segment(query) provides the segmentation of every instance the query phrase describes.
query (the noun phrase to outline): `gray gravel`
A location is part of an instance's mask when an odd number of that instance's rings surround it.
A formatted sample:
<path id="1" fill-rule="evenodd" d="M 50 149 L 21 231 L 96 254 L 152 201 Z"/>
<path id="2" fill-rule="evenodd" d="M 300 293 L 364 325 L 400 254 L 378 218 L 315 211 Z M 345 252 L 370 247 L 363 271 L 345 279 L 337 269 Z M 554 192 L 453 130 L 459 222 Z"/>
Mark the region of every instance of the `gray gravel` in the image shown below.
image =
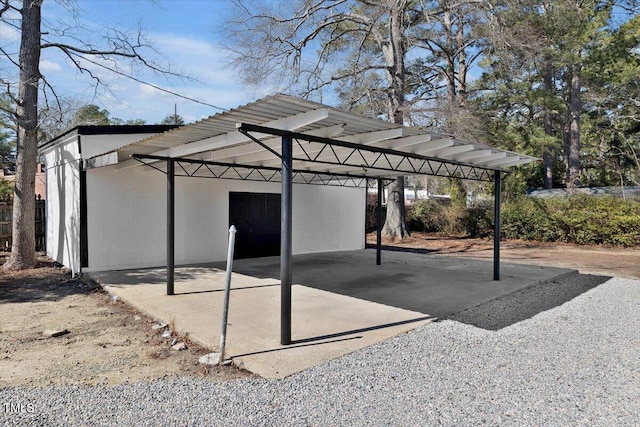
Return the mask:
<path id="1" fill-rule="evenodd" d="M 570 425 L 609 426 L 640 425 L 640 281 L 615 278 L 585 292 L 561 305 L 500 329 L 492 330 L 453 320 L 432 323 L 414 331 L 282 380 L 246 380 L 224 383 L 190 379 L 166 380 L 117 386 L 33 388 L 0 388 L 0 423 L 4 425 L 382 425 L 517 425 Z M 7 413 L 6 403 L 24 404 L 25 414 Z M 527 298 L 545 298 L 545 288 L 535 288 Z M 500 302 L 492 302 L 491 312 L 501 312 Z M 28 403 L 34 412 L 26 412 Z"/>

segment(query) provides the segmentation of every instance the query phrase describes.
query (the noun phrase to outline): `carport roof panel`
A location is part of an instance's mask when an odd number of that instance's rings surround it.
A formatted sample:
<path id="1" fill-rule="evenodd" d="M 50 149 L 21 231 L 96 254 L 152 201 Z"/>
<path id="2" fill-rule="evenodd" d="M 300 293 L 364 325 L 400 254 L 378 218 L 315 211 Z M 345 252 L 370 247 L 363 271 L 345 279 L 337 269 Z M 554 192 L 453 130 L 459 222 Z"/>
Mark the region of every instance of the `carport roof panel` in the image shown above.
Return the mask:
<path id="1" fill-rule="evenodd" d="M 371 155 L 371 150 L 380 149 L 404 153 L 411 159 L 425 158 L 448 165 L 454 164 L 467 168 L 480 168 L 486 170 L 501 170 L 507 167 L 536 161 L 536 158 L 475 143 L 457 140 L 450 135 L 440 134 L 365 117 L 314 102 L 282 94 L 278 94 L 213 116 L 190 125 L 168 131 L 145 139 L 118 150 L 120 162 L 137 153 L 161 157 L 215 160 L 257 167 L 278 165 L 278 159 L 237 129 L 238 124 L 255 125 L 273 129 L 294 132 L 297 136 L 310 135 L 360 145 L 362 154 Z M 378 177 L 411 174 L 411 170 L 396 170 L 392 167 L 384 168 L 363 168 L 362 164 L 327 165 L 312 160 L 303 162 L 294 159 L 294 167 L 320 172 L 338 172 Z M 253 137 L 272 147 L 278 153 L 280 149 L 279 138 L 263 133 L 251 133 Z M 345 153 L 350 149 L 338 147 L 338 154 Z"/>
<path id="2" fill-rule="evenodd" d="M 401 125 L 391 123 L 354 114 L 318 103 L 282 94 L 277 94 L 234 109 L 223 112 L 202 120 L 193 124 L 145 139 L 135 144 L 142 144 L 153 143 L 153 145 L 173 147 L 236 131 L 236 124 L 241 123 L 260 125 L 274 121 L 288 118 L 312 111 L 327 110 L 329 116 L 324 119 L 295 129 L 287 129 L 303 133 L 322 127 L 326 127 L 334 125 L 344 125 L 344 132 L 340 135 L 348 135 L 372 132 L 387 129 L 401 128 Z M 404 127 L 409 132 L 409 128 Z"/>

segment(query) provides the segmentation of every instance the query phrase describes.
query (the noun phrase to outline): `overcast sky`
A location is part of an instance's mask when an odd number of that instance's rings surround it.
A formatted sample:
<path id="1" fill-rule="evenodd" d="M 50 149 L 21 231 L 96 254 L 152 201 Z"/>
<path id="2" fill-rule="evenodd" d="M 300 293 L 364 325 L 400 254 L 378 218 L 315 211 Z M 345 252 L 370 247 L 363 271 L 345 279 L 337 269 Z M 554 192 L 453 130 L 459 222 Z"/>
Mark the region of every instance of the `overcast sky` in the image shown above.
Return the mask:
<path id="1" fill-rule="evenodd" d="M 234 71 L 224 64 L 227 54 L 216 45 L 221 33 L 215 31 L 228 14 L 230 5 L 228 0 L 76 0 L 83 11 L 80 16 L 82 25 L 90 29 L 89 33 L 75 30 L 81 38 L 95 38 L 105 32 L 105 26 L 136 30 L 139 21 L 145 29 L 154 46 L 178 70 L 199 80 L 195 81 L 168 80 L 148 72 L 137 75 L 141 79 L 170 90 L 224 108 L 233 108 L 254 100 L 257 95 L 245 92 L 234 78 Z M 70 62 L 54 49 L 47 49 L 42 52 L 41 71 L 61 96 L 80 99 L 85 103 L 93 103 L 108 110 L 112 116 L 126 120 L 141 118 L 153 125 L 174 111 L 175 103 L 179 113 L 189 123 L 214 114 L 220 110 L 176 97 L 128 79 L 112 74 L 92 64 L 86 65 L 108 82 L 112 93 L 101 91 L 96 96 L 91 79 L 86 74 L 79 74 Z M 62 28 L 56 21 L 74 22 L 66 10 L 53 0 L 44 0 L 43 20 L 53 27 Z M 5 24 L 0 29 L 0 44 L 6 50 L 17 52 L 19 47 L 18 32 Z M 0 71 L 6 74 L 10 65 L 0 63 Z"/>

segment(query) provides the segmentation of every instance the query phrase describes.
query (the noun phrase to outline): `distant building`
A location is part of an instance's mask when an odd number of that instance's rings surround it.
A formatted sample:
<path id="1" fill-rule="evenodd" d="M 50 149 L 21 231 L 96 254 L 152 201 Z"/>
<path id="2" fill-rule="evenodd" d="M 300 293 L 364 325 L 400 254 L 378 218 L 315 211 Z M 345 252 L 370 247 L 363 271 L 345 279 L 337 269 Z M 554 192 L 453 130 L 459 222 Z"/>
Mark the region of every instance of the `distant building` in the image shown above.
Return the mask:
<path id="1" fill-rule="evenodd" d="M 617 186 L 613 187 L 598 187 L 576 188 L 571 189 L 561 188 L 542 190 L 535 190 L 528 192 L 528 196 L 535 198 L 543 198 L 566 197 L 574 194 L 578 194 L 597 197 L 604 196 L 610 196 L 624 198 L 632 198 L 636 199 L 640 198 L 640 186 L 628 186 L 622 187 Z"/>
<path id="2" fill-rule="evenodd" d="M 44 164 L 38 163 L 36 175 L 35 180 L 35 194 L 37 198 L 39 195 L 42 200 L 46 199 L 46 176 Z M 15 182 L 15 173 L 12 173 L 4 169 L 0 169 L 0 178 L 11 182 Z"/>

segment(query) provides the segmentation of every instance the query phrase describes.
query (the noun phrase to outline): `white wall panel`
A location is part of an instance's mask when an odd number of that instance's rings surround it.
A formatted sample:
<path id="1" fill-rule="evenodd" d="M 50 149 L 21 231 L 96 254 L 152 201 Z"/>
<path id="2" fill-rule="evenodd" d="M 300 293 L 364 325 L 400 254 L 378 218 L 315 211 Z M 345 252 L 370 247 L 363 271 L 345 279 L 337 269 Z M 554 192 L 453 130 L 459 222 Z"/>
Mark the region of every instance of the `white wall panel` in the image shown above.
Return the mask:
<path id="1" fill-rule="evenodd" d="M 82 159 L 88 159 L 97 155 L 104 154 L 132 143 L 151 136 L 156 135 L 156 133 L 136 133 L 134 134 L 116 134 L 94 135 L 82 135 L 81 139 L 82 149 Z"/>
<path id="2" fill-rule="evenodd" d="M 293 234 L 293 253 L 305 253 L 364 249 L 364 202 L 364 189 L 309 185 L 294 185 Z"/>
<path id="3" fill-rule="evenodd" d="M 80 272 L 80 204 L 79 155 L 76 135 L 72 135 L 54 149 L 45 153 L 47 195 L 46 206 L 47 212 L 46 243 L 47 255 L 58 262 L 70 268 L 73 274 Z"/>
<path id="4" fill-rule="evenodd" d="M 87 170 L 87 219 L 89 268 L 104 269 L 159 265 L 165 260 L 166 237 L 165 233 L 166 221 L 166 204 L 165 199 L 166 183 L 165 176 L 160 173 L 146 173 L 140 168 L 136 168 L 124 174 L 107 168 L 98 168 Z"/>
<path id="5" fill-rule="evenodd" d="M 137 168 L 116 171 L 109 167 L 87 170 L 88 202 L 89 270 L 121 269 L 165 265 L 166 259 L 166 176 L 158 172 Z M 280 183 L 273 183 L 176 177 L 175 248 L 176 264 L 197 263 L 226 260 L 228 235 L 229 191 L 280 193 Z M 304 253 L 339 250 L 361 249 L 364 245 L 364 189 L 294 185 L 293 232 L 293 253 Z"/>

